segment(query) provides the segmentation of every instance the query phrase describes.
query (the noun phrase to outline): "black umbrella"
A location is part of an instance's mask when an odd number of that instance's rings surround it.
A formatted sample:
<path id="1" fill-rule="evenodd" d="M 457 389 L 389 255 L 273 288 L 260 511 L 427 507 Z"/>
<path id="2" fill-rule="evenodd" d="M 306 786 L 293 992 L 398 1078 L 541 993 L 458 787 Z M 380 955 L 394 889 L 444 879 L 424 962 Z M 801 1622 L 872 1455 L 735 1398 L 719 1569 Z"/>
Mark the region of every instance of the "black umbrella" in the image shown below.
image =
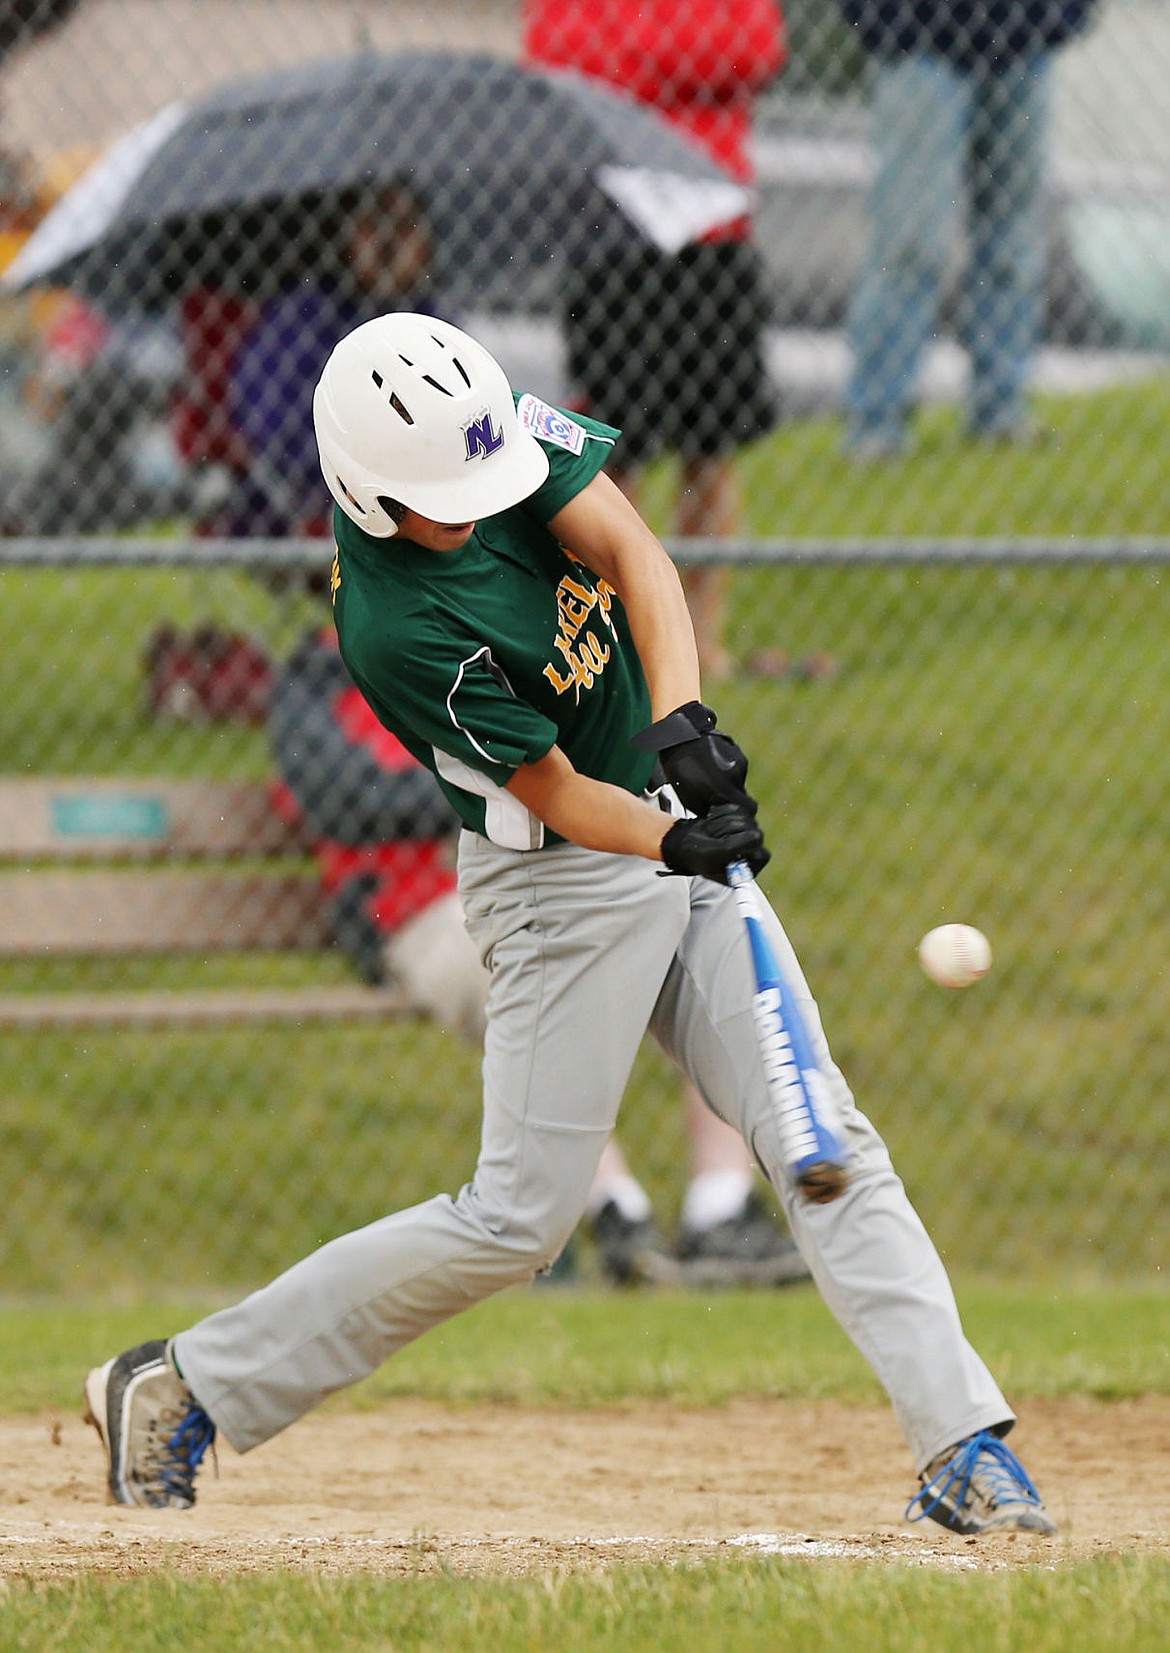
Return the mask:
<path id="1" fill-rule="evenodd" d="M 536 70 L 488 57 L 443 53 L 363 54 L 306 64 L 227 86 L 193 104 L 170 106 L 124 138 L 66 195 L 30 240 L 5 277 L 10 288 L 51 281 L 80 288 L 93 296 L 150 299 L 188 280 L 237 278 L 245 283 L 295 241 L 297 256 L 308 259 L 324 231 L 312 209 L 378 185 L 405 183 L 422 204 L 434 236 L 443 288 L 451 303 L 536 302 L 549 294 L 559 266 L 597 248 L 608 237 L 641 235 L 663 248 L 676 247 L 745 209 L 749 193 L 660 116 L 620 92 L 570 72 Z"/>

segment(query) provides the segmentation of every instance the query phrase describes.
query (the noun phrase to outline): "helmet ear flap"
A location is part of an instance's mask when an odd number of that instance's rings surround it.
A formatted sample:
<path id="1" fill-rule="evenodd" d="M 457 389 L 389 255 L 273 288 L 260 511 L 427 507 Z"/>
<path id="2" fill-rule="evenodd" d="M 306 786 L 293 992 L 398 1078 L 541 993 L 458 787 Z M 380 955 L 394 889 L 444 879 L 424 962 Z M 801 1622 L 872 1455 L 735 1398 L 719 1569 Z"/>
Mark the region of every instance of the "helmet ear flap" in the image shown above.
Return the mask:
<path id="1" fill-rule="evenodd" d="M 391 537 L 401 526 L 409 508 L 397 500 L 385 495 L 379 495 L 376 500 L 393 525 L 390 531 L 383 537 Z"/>
<path id="2" fill-rule="evenodd" d="M 353 491 L 339 474 L 334 473 L 335 488 L 330 484 L 333 494 L 353 518 L 356 512 L 366 527 L 378 537 L 383 538 L 393 537 L 397 532 L 409 508 L 400 502 L 385 495 L 376 495 L 376 503 L 384 515 L 384 520 L 376 526 L 370 522 L 368 509 L 361 504 Z M 342 494 L 349 505 L 344 505 Z M 326 480 L 330 479 L 327 471 Z"/>

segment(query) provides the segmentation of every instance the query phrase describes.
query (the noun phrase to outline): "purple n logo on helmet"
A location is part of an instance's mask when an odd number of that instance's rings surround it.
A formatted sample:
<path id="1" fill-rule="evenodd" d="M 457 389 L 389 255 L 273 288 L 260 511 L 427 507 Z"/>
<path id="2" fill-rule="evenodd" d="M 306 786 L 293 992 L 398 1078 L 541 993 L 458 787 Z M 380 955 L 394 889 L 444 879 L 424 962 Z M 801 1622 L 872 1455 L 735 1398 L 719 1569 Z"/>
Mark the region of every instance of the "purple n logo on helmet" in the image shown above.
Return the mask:
<path id="1" fill-rule="evenodd" d="M 463 427 L 466 447 L 466 459 L 470 461 L 478 457 L 486 457 L 497 451 L 503 445 L 504 437 L 502 432 L 494 427 L 490 410 L 486 410 Z"/>

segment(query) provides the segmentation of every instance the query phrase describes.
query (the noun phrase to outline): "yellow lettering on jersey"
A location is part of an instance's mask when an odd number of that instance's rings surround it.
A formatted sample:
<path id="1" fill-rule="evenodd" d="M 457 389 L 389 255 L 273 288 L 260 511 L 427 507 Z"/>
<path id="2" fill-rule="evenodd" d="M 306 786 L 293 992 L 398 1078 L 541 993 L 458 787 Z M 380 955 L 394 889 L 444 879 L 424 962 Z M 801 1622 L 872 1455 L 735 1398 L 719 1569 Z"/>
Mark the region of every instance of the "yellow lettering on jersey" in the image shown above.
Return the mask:
<path id="1" fill-rule="evenodd" d="M 593 672 L 599 675 L 602 671 L 611 654 L 610 647 L 599 643 L 594 633 L 590 630 L 586 634 L 581 646 L 581 654 L 591 665 Z"/>
<path id="2" fill-rule="evenodd" d="M 558 594 L 558 605 L 560 612 L 562 626 L 570 636 L 575 635 L 592 610 L 592 603 L 581 603 L 561 590 Z"/>
<path id="3" fill-rule="evenodd" d="M 586 689 L 591 688 L 597 668 L 593 666 L 591 656 L 585 648 L 576 649 L 562 636 L 557 638 L 554 646 L 563 657 L 570 669 L 571 675 L 570 681 L 578 691 L 576 698 L 579 700 L 579 691 L 582 687 Z"/>
<path id="4" fill-rule="evenodd" d="M 559 695 L 574 690 L 575 700 L 579 702 L 581 689 L 589 689 L 611 656 L 611 646 L 601 644 L 593 630 L 586 631 L 583 639 L 578 642 L 584 626 L 594 612 L 616 639 L 611 613 L 614 589 L 601 579 L 595 589 L 569 576 L 564 576 L 557 590 L 557 603 L 560 624 L 554 646 L 569 668 L 569 675 L 563 675 L 555 663 L 550 663 L 542 672 Z"/>
<path id="5" fill-rule="evenodd" d="M 336 547 L 331 567 L 330 586 L 330 593 L 331 603 L 335 603 L 337 593 L 341 584 L 341 580 L 339 564 L 339 552 Z"/>
<path id="6" fill-rule="evenodd" d="M 549 664 L 543 670 L 542 674 L 552 685 L 558 695 L 563 694 L 573 687 L 574 680 L 572 676 L 562 677 L 553 665 Z"/>

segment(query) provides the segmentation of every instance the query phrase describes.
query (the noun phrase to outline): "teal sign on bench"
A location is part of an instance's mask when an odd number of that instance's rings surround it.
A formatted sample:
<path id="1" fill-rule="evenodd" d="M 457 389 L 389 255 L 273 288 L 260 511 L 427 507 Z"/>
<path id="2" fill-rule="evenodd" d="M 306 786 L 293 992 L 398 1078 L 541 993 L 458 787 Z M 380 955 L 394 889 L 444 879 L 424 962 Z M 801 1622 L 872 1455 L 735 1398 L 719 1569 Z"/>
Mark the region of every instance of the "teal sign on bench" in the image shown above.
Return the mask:
<path id="1" fill-rule="evenodd" d="M 165 838 L 169 829 L 165 801 L 158 796 L 98 793 L 54 797 L 51 801 L 52 825 L 58 835 L 75 837 Z"/>

